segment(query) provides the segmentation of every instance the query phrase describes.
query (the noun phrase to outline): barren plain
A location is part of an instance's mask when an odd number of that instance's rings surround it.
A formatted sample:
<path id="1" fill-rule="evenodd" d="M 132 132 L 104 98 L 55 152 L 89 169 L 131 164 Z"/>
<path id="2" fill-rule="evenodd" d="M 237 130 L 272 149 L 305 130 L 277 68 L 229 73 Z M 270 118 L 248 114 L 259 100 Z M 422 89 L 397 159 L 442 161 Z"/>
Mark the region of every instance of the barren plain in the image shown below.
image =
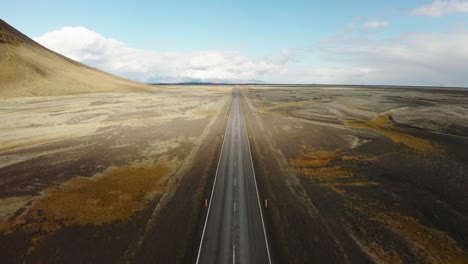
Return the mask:
<path id="1" fill-rule="evenodd" d="M 468 263 L 468 91 L 461 89 L 435 89 L 360 87 L 249 86 L 241 86 L 242 101 L 261 199 L 266 199 L 269 205 L 263 209 L 273 263 Z M 194 263 L 206 214 L 203 202 L 210 194 L 232 99 L 232 86 L 184 86 L 155 87 L 153 92 L 107 93 L 36 97 L 19 97 L 0 100 L 0 246 L 1 263 L 33 262 L 62 263 L 104 262 L 123 263 Z"/>
<path id="2" fill-rule="evenodd" d="M 468 91 L 461 89 L 432 89 L 369 87 L 250 86 L 243 90 L 245 111 L 259 186 L 262 198 L 268 200 L 268 207 L 265 211 L 268 232 L 274 257 L 278 263 L 468 263 Z"/>
<path id="3" fill-rule="evenodd" d="M 0 252 L 1 263 L 35 262 L 59 263 L 110 262 L 115 263 L 140 262 L 178 263 L 191 261 L 199 240 L 198 230 L 202 219 L 202 202 L 208 175 L 212 175 L 215 168 L 231 100 L 231 89 L 224 87 L 182 87 L 172 86 L 156 89 L 152 92 L 87 94 L 67 96 L 26 97 L 4 99 L 0 101 Z"/>

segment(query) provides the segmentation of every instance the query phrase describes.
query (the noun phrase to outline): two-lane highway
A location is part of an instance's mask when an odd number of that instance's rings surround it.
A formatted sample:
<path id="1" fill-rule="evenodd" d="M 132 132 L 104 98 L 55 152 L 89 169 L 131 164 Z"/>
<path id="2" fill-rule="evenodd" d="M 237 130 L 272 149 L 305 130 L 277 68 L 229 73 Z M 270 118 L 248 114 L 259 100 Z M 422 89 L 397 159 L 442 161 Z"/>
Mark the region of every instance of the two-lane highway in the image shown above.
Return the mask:
<path id="1" fill-rule="evenodd" d="M 237 87 L 233 93 L 233 100 L 214 182 L 198 254 L 196 263 L 271 263 L 268 245 L 261 208 L 252 160 L 248 136 L 241 101 L 240 91 Z"/>

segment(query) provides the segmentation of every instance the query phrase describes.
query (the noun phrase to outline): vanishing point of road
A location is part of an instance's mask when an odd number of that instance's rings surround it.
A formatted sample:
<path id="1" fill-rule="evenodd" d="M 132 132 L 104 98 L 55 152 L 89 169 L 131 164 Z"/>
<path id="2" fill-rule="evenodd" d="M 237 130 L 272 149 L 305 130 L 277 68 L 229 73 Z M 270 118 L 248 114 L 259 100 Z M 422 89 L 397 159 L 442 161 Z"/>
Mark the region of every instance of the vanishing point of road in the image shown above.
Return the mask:
<path id="1" fill-rule="evenodd" d="M 241 100 L 240 90 L 236 88 L 233 93 L 233 100 L 216 173 L 203 232 L 197 258 L 197 264 L 214 263 L 271 263 L 270 256 L 258 191 L 252 160 L 249 141 Z"/>

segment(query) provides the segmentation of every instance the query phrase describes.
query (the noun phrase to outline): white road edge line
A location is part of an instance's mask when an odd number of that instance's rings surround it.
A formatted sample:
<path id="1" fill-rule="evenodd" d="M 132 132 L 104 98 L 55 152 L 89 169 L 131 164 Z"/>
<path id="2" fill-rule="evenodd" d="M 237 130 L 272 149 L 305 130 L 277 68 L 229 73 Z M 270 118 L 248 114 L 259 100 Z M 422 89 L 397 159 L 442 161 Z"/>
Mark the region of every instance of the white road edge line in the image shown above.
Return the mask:
<path id="1" fill-rule="evenodd" d="M 209 203 L 208 210 L 203 230 L 200 244 L 196 262 L 198 264 L 201 252 L 204 237 L 209 216 L 211 206 L 212 202 L 211 203 L 212 199 L 215 188 L 218 172 L 221 159 L 226 138 L 226 136 L 227 130 L 229 126 L 229 122 L 231 118 L 232 108 L 232 100 L 231 103 L 229 115 L 229 116 L 223 137 L 223 142 L 222 147 L 219 158 L 217 167 L 214 181 Z"/>
<path id="2" fill-rule="evenodd" d="M 255 184 L 258 201 L 259 208 L 260 212 L 261 218 L 264 234 L 265 241 L 267 249 L 268 259 L 270 264 L 271 264 L 271 260 L 268 242 L 266 232 L 263 216 L 262 209 L 260 201 L 259 193 L 258 192 L 258 188 L 256 180 L 256 176 L 253 164 L 252 154 L 249 140 L 248 136 L 248 132 L 246 123 L 245 119 L 245 115 L 243 114 L 244 119 L 245 129 L 247 133 L 247 139 L 251 161 L 252 170 L 254 175 L 254 182 Z M 240 88 L 239 90 L 239 95 L 240 93 Z"/>
<path id="3" fill-rule="evenodd" d="M 236 249 L 234 244 L 233 246 L 233 264 L 235 264 L 235 255 L 236 257 L 235 253 Z"/>

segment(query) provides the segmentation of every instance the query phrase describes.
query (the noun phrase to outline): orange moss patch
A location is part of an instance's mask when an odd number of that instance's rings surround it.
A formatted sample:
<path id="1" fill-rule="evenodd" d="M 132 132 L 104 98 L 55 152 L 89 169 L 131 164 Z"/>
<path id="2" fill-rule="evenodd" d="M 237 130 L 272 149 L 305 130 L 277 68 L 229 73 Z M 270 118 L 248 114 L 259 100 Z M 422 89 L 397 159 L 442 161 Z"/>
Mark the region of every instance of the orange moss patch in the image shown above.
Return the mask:
<path id="1" fill-rule="evenodd" d="M 162 180 L 171 173 L 170 167 L 164 163 L 158 163 L 149 167 L 135 165 L 105 170 L 102 174 L 90 178 L 78 177 L 71 179 L 58 188 L 50 188 L 45 190 L 43 197 L 36 201 L 30 209 L 28 216 L 35 213 L 59 220 L 66 225 L 89 225 L 87 224 L 99 225 L 122 221 L 127 219 L 136 212 L 142 209 L 146 202 L 153 197 L 155 193 L 161 192 L 165 191 Z"/>
<path id="2" fill-rule="evenodd" d="M 399 234 L 410 242 L 413 251 L 423 256 L 428 263 L 461 263 L 468 263 L 468 254 L 464 251 L 463 247 L 446 233 L 434 228 L 420 224 L 416 218 L 408 216 L 403 216 L 396 212 L 388 211 L 377 215 L 376 219 L 384 224 L 395 232 Z"/>
<path id="3" fill-rule="evenodd" d="M 368 180 L 355 180 L 351 182 L 341 183 L 337 183 L 334 185 L 341 186 L 367 186 L 378 185 L 378 183 L 374 181 Z"/>
<path id="4" fill-rule="evenodd" d="M 358 240 L 357 238 L 351 235 L 351 236 L 358 246 L 376 263 L 383 263 L 402 264 L 403 262 L 402 258 L 401 258 L 400 254 L 399 254 L 393 250 L 388 251 L 383 248 L 378 244 L 374 242 L 367 242 Z"/>
<path id="5" fill-rule="evenodd" d="M 0 220 L 0 232 L 4 232 L 3 233 L 7 232 L 10 226 L 8 222 L 3 220 Z"/>
<path id="6" fill-rule="evenodd" d="M 369 158 L 362 156 L 342 156 L 340 150 L 326 151 L 312 151 L 306 147 L 302 147 L 299 151 L 299 155 L 297 159 L 290 159 L 289 164 L 291 167 L 291 171 L 297 175 L 308 177 L 320 182 L 322 186 L 328 187 L 339 193 L 345 193 L 344 187 L 351 186 L 366 186 L 377 185 L 377 182 L 359 178 L 354 172 L 337 165 L 333 163 L 340 160 L 345 160 L 352 161 L 365 159 L 369 160 Z"/>
<path id="7" fill-rule="evenodd" d="M 370 121 L 373 125 L 380 126 L 386 126 L 391 124 L 392 123 L 388 118 L 387 116 L 381 115 L 377 115 L 374 119 Z"/>
<path id="8" fill-rule="evenodd" d="M 312 151 L 306 147 L 302 147 L 299 151 L 299 155 L 297 159 L 290 159 L 289 163 L 294 173 L 300 175 L 313 178 L 317 180 L 322 181 L 340 178 L 348 178 L 353 176 L 352 172 L 345 170 L 339 166 L 333 165 L 332 162 L 339 159 L 340 154 L 340 150 L 326 151 Z"/>
<path id="9" fill-rule="evenodd" d="M 324 181 L 334 179 L 338 179 L 349 178 L 353 176 L 353 173 L 342 168 L 338 166 L 333 166 L 329 167 L 311 168 L 306 168 L 296 167 L 292 169 L 294 173 L 313 178 L 320 181 Z"/>
<path id="10" fill-rule="evenodd" d="M 300 152 L 299 150 L 299 155 L 300 155 L 298 159 L 292 159 L 290 160 L 290 164 L 295 167 L 301 167 L 299 168 L 310 167 L 321 167 L 328 166 L 332 161 L 336 159 L 338 152 L 338 150 L 332 151 L 323 151 L 307 152 L 306 148 L 301 148 Z"/>
<path id="11" fill-rule="evenodd" d="M 347 196 L 352 198 L 353 202 L 345 204 L 348 214 L 353 215 L 360 215 L 370 217 L 368 218 L 380 223 L 403 239 L 407 241 L 410 249 L 413 253 L 423 260 L 424 263 L 468 263 L 468 254 L 464 250 L 463 246 L 458 243 L 446 233 L 433 227 L 424 225 L 419 222 L 417 218 L 402 215 L 399 213 L 388 209 L 385 205 L 378 201 L 365 201 L 361 195 L 355 196 Z M 367 236 L 365 226 L 361 226 L 360 229 L 362 233 L 362 240 L 353 239 L 360 245 L 361 249 L 363 245 L 369 247 L 375 255 L 385 263 L 398 263 L 400 262 L 387 261 L 389 257 L 394 257 L 395 252 L 390 249 L 374 251 L 373 245 L 377 245 L 377 243 L 368 240 L 372 240 L 374 236 Z M 356 203 L 358 200 L 365 203 Z"/>
<path id="12" fill-rule="evenodd" d="M 153 164 L 144 163 L 109 169 L 92 177 L 78 177 L 71 179 L 60 186 L 47 188 L 28 210 L 13 221 L 0 222 L 0 230 L 5 233 L 10 233 L 17 230 L 21 230 L 31 234 L 29 253 L 33 250 L 38 242 L 48 235 L 67 226 L 101 225 L 125 221 L 144 208 L 148 201 L 154 198 L 159 194 L 166 192 L 172 186 L 167 186 L 166 182 L 174 170 L 168 162 L 161 162 Z"/>
<path id="13" fill-rule="evenodd" d="M 431 152 L 435 151 L 436 149 L 434 145 L 431 141 L 423 139 L 389 129 L 388 126 L 391 125 L 391 121 L 387 117 L 382 115 L 378 115 L 377 117 L 370 121 L 359 121 L 353 120 L 349 121 L 348 120 L 346 124 L 351 126 L 365 128 L 373 130 L 389 138 L 396 143 L 402 144 L 410 148 L 418 151 Z"/>
<path id="14" fill-rule="evenodd" d="M 375 158 L 371 158 L 367 156 L 361 155 L 353 156 L 347 155 L 343 155 L 342 157 L 341 155 L 341 160 L 346 161 L 361 161 L 365 160 L 369 161 L 371 160 L 375 160 Z"/>

